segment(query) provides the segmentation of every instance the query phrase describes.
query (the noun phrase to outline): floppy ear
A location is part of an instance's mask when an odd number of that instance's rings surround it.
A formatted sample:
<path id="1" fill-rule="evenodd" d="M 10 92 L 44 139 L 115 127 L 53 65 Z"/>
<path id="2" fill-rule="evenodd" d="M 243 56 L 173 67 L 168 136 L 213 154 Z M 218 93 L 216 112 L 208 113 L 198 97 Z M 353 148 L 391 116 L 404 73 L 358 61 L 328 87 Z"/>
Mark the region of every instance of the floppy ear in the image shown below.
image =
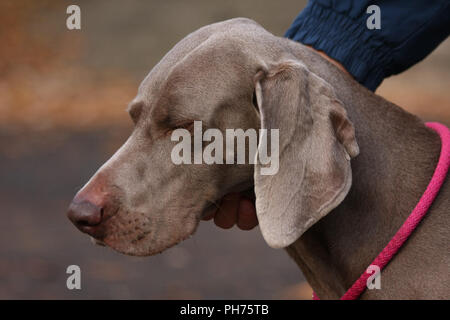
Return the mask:
<path id="1" fill-rule="evenodd" d="M 351 173 L 350 158 L 358 155 L 359 149 L 355 139 L 354 129 L 346 114 L 341 102 L 336 98 L 333 88 L 325 81 L 309 71 L 303 64 L 295 61 L 286 61 L 266 72 L 260 71 L 255 77 L 257 101 L 261 116 L 261 129 L 267 129 L 270 138 L 270 129 L 279 129 L 279 166 L 277 174 L 265 174 L 260 170 L 268 167 L 256 161 L 254 177 L 257 215 L 263 236 L 270 247 L 279 248 L 288 246 L 298 239 L 306 230 L 342 202 L 351 187 Z M 260 135 L 258 152 L 266 148 Z M 272 134 L 271 144 L 276 143 Z"/>

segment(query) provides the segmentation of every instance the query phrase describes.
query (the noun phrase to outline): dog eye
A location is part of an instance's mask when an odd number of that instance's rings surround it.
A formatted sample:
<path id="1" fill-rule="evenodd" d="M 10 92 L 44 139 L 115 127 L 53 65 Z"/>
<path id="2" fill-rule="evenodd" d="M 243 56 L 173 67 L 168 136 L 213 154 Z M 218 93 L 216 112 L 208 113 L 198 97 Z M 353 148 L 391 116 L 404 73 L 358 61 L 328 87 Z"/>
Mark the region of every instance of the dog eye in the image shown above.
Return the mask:
<path id="1" fill-rule="evenodd" d="M 165 128 L 164 133 L 165 136 L 170 135 L 176 130 L 179 129 L 185 129 L 191 132 L 192 134 L 192 130 L 194 126 L 194 122 L 192 121 L 187 121 L 185 122 L 181 122 L 177 124 L 172 124 Z"/>
<path id="2" fill-rule="evenodd" d="M 190 120 L 188 121 L 179 123 L 172 126 L 172 131 L 178 129 L 184 129 L 191 130 L 192 126 L 193 128 L 194 122 Z"/>
<path id="3" fill-rule="evenodd" d="M 177 122 L 172 122 L 169 120 L 167 121 L 166 122 L 165 128 L 164 130 L 165 134 L 172 134 L 172 132 L 178 129 L 185 129 L 191 132 L 194 126 L 194 122 L 193 120 L 189 120 Z"/>

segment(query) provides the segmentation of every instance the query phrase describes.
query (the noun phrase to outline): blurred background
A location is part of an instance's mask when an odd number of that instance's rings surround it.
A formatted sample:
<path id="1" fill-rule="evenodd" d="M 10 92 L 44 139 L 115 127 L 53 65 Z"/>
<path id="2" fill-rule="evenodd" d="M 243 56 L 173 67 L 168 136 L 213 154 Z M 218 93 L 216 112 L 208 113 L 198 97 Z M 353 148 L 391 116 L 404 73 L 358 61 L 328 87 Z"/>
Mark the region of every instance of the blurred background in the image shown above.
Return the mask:
<path id="1" fill-rule="evenodd" d="M 129 299 L 185 298 L 230 299 L 310 299 L 311 292 L 301 273 L 284 251 L 271 249 L 265 243 L 258 228 L 248 232 L 218 229 L 210 222 L 202 222 L 195 236 L 158 256 L 142 258 L 121 255 L 107 248 L 92 245 L 87 237 L 74 228 L 64 214 L 72 197 L 96 170 L 127 139 L 133 125 L 124 109 L 136 93 L 139 83 L 168 50 L 189 33 L 204 25 L 239 16 L 253 18 L 273 34 L 281 36 L 307 2 L 298 0 L 273 1 L 259 0 L 121 1 L 117 0 L 75 1 L 1 1 L 0 6 L 0 299 L 56 299 L 104 298 Z M 401 75 L 386 79 L 376 92 L 425 120 L 436 120 L 450 125 L 450 40 L 446 41 L 424 61 Z M 80 265 L 82 274 L 81 290 L 69 291 L 66 287 L 66 267 L 72 264 Z M 74 3 L 81 7 L 81 30 L 66 30 L 66 7 Z"/>

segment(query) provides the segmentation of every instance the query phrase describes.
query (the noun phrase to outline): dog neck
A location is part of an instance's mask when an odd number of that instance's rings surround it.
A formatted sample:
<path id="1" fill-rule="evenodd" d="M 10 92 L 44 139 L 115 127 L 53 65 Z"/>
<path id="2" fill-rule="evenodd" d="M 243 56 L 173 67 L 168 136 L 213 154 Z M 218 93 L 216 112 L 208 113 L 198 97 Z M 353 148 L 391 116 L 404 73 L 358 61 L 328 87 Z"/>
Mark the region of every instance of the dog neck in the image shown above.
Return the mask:
<path id="1" fill-rule="evenodd" d="M 421 120 L 379 97 L 351 81 L 340 79 L 335 86 L 355 127 L 357 140 L 361 151 L 359 156 L 352 160 L 352 187 L 343 202 L 325 217 L 313 226 L 293 244 L 286 249 L 302 270 L 308 281 L 321 299 L 339 299 L 377 256 L 410 214 L 426 188 L 432 176 L 439 157 L 440 149 L 440 139 L 436 133 L 426 128 Z M 330 81 L 340 77 L 332 69 Z"/>

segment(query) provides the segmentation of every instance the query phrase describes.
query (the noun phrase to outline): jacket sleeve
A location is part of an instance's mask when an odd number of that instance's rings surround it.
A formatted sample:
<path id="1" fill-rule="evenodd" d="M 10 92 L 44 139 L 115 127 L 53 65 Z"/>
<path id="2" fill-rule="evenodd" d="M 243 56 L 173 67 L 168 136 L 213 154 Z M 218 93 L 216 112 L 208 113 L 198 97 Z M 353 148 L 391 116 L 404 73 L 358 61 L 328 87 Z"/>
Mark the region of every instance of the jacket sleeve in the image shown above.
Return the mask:
<path id="1" fill-rule="evenodd" d="M 400 73 L 424 58 L 440 44 L 450 34 L 450 0 L 383 0 L 375 2 L 364 0 L 310 0 L 304 10 L 298 15 L 285 35 L 290 39 L 304 43 L 324 52 L 329 56 L 338 61 L 363 85 L 374 91 L 387 76 Z M 380 29 L 368 29 L 366 22 L 372 13 L 367 13 L 367 9 L 372 3 L 380 7 Z"/>

